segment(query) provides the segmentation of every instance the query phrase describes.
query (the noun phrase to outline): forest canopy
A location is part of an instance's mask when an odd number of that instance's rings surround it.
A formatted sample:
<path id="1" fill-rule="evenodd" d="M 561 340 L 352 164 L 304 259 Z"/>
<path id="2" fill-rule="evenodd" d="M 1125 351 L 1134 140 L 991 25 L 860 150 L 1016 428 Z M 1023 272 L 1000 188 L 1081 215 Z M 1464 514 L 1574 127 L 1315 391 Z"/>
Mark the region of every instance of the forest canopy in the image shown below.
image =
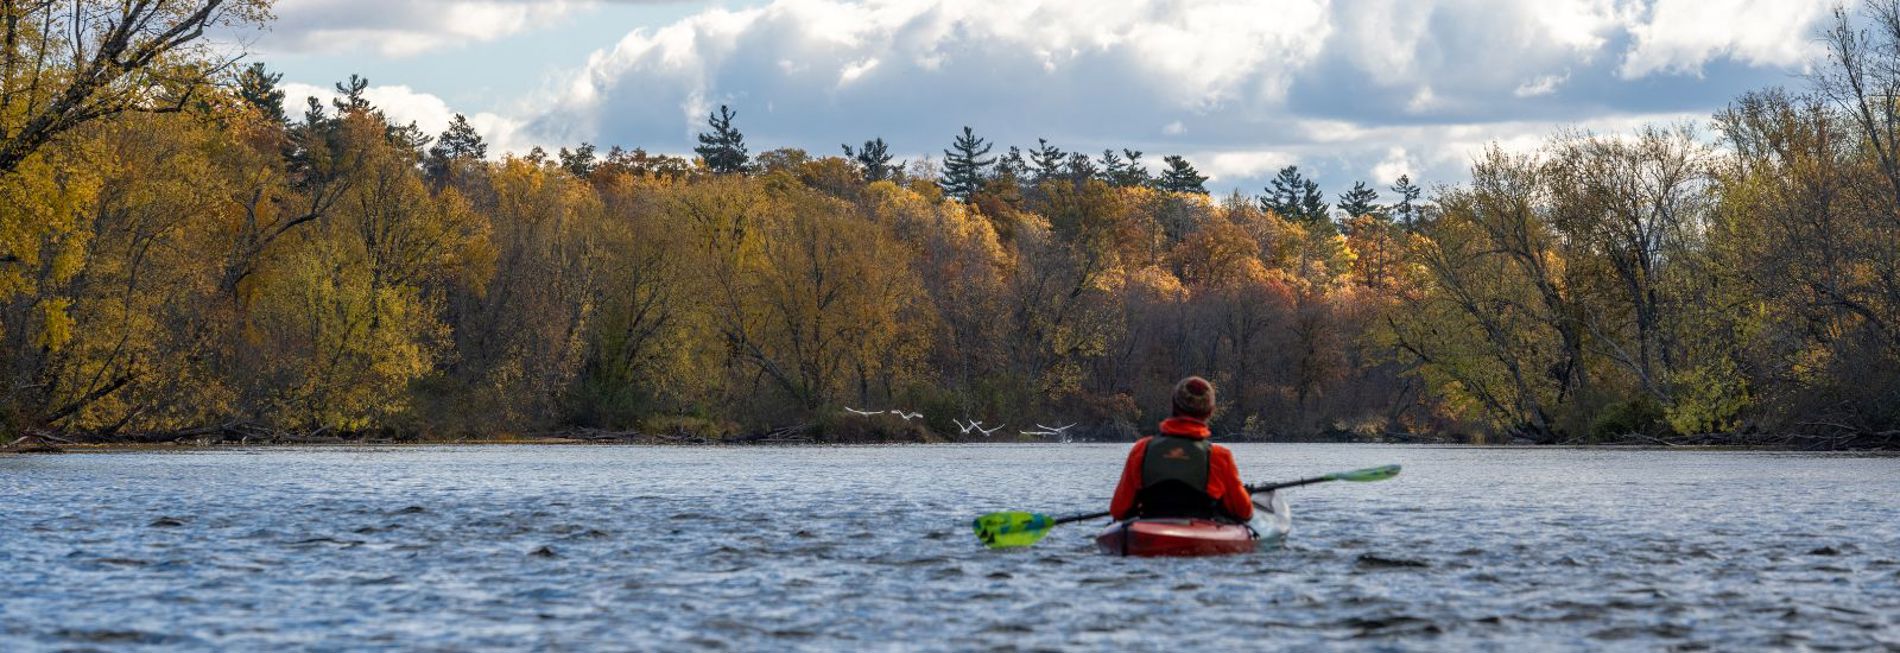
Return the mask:
<path id="1" fill-rule="evenodd" d="M 1407 177 L 1387 186 L 1356 181 L 1329 201 L 1319 181 L 1290 166 L 1256 195 L 1211 196 L 1191 160 L 1124 149 L 1072 153 L 1049 141 L 1003 147 L 972 126 L 945 136 L 941 157 L 901 162 L 875 133 L 833 155 L 745 142 L 745 106 L 719 106 L 690 156 L 580 143 L 551 152 L 495 153 L 462 117 L 439 135 L 393 121 L 364 97 L 367 79 L 340 81 L 335 101 L 286 97 L 277 74 L 205 44 L 204 29 L 266 22 L 267 2 L 6 2 L 0 83 L 0 424 L 8 433 L 104 439 L 232 431 L 442 438 L 602 429 L 722 439 L 789 429 L 818 440 L 969 438 L 977 420 L 1003 438 L 1074 422 L 1081 437 L 1130 440 L 1161 417 L 1172 382 L 1199 373 L 1221 388 L 1215 429 L 1233 440 L 1314 438 L 1767 443 L 1830 447 L 1894 446 L 1900 428 L 1900 120 L 1889 104 L 1900 87 L 1900 8 L 1876 2 L 1866 32 L 1844 12 L 1825 36 L 1828 55 L 1807 87 L 1750 92 L 1703 124 L 1654 125 L 1628 133 L 1563 132 L 1530 152 L 1491 148 L 1475 158 L 1468 183 L 1425 189 Z M 862 416 L 896 408 L 921 417 Z"/>

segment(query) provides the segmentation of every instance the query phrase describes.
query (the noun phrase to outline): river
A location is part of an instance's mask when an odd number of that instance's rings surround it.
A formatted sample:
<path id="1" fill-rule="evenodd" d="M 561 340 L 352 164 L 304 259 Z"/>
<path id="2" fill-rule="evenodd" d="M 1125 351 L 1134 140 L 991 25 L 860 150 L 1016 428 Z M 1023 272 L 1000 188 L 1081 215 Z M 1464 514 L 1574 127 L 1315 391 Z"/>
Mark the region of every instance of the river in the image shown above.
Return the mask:
<path id="1" fill-rule="evenodd" d="M 260 449 L 0 457 L 0 650 L 622 651 L 1037 650 L 1900 650 L 1900 457 L 1762 452 L 1244 444 L 1233 447 L 1249 483 L 1402 462 L 1404 475 L 1382 483 L 1317 485 L 1289 491 L 1296 527 L 1284 548 L 1236 557 L 1175 560 L 1113 559 L 1092 552 L 1093 524 L 1064 525 L 1031 550 L 983 550 L 967 530 L 970 517 L 998 508 L 1065 512 L 1104 508 L 1126 445 L 973 445 L 765 448 L 526 446 Z"/>

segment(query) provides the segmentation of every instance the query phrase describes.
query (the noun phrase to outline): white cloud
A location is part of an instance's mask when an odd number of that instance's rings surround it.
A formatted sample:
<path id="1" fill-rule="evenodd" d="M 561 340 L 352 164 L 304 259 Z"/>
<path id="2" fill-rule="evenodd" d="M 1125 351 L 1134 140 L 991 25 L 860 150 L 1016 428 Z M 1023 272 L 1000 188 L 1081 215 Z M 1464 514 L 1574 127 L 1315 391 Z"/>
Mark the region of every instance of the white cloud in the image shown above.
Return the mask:
<path id="1" fill-rule="evenodd" d="M 1388 150 L 1387 156 L 1372 168 L 1372 180 L 1381 185 L 1386 186 L 1393 184 L 1402 176 L 1414 176 L 1417 166 L 1404 147 L 1393 147 Z"/>
<path id="2" fill-rule="evenodd" d="M 843 86 L 853 82 L 876 67 L 879 62 L 875 57 L 847 64 L 840 73 L 838 85 Z"/>
<path id="3" fill-rule="evenodd" d="M 1421 86 L 1415 92 L 1407 103 L 1405 109 L 1407 113 L 1418 114 L 1428 113 L 1444 105 L 1438 98 L 1430 86 Z"/>
<path id="4" fill-rule="evenodd" d="M 1646 16 L 1629 27 L 1636 44 L 1624 60 L 1620 72 L 1625 78 L 1638 78 L 1657 73 L 1695 73 L 1712 60 L 1724 56 L 1755 65 L 1798 66 L 1816 56 L 1816 44 L 1805 37 L 1837 0 L 1656 0 Z"/>
<path id="5" fill-rule="evenodd" d="M 1128 147 L 1159 157 L 1180 152 L 1223 183 L 1249 187 L 1279 166 L 1296 162 L 1331 186 L 1410 173 L 1422 182 L 1460 179 L 1472 156 L 1489 143 L 1528 149 L 1564 125 L 1608 126 L 1657 117 L 1703 116 L 1739 91 L 1781 80 L 1808 55 L 1821 0 L 1703 0 L 1713 11 L 1692 0 L 1037 0 L 778 0 L 742 9 L 708 8 L 671 24 L 635 29 L 553 84 L 556 90 L 522 110 L 520 123 L 496 126 L 514 143 L 574 144 L 582 141 L 685 152 L 713 109 L 730 104 L 754 151 L 790 146 L 831 154 L 839 143 L 883 136 L 903 158 L 935 154 L 966 124 L 1001 147 L 1033 144 L 1039 136 L 1073 152 Z M 1635 86 L 1630 79 L 1659 75 L 1682 76 L 1662 88 Z"/>
<path id="6" fill-rule="evenodd" d="M 1514 97 L 1525 98 L 1544 96 L 1554 93 L 1564 82 L 1568 80 L 1569 73 L 1559 75 L 1544 75 L 1525 82 L 1517 87 L 1513 92 Z"/>
<path id="7" fill-rule="evenodd" d="M 1270 151 L 1239 151 L 1235 152 L 1208 152 L 1189 156 L 1191 161 L 1198 162 L 1197 167 L 1213 181 L 1222 182 L 1258 177 L 1269 174 L 1283 167 L 1297 162 L 1297 157 L 1286 152 Z"/>
<path id="8" fill-rule="evenodd" d="M 330 53 L 370 51 L 395 58 L 454 46 L 490 41 L 547 25 L 577 9 L 597 4 L 588 0 L 278 0 L 273 9 L 278 18 L 258 40 L 257 47 L 266 52 L 315 52 Z"/>

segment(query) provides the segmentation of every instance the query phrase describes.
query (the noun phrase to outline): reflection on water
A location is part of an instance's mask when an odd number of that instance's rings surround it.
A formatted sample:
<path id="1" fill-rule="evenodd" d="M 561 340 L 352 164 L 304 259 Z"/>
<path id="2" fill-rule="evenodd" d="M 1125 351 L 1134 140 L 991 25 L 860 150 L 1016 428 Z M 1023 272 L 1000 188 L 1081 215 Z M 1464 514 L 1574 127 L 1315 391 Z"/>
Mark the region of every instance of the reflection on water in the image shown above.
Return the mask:
<path id="1" fill-rule="evenodd" d="M 1404 476 L 1380 484 L 1326 484 L 1289 492 L 1299 519 L 1286 548 L 1242 557 L 1140 561 L 1094 555 L 1091 524 L 1063 526 L 1032 550 L 984 551 L 965 530 L 970 517 L 994 509 L 1066 511 L 1103 508 L 1125 451 L 1122 446 L 979 445 L 827 448 L 484 447 L 136 453 L 0 458 L 0 650 L 746 650 L 1327 649 L 1617 649 L 1900 648 L 1900 458 L 1769 453 L 1294 445 L 1235 445 L 1249 483 L 1394 462 L 1406 464 Z"/>

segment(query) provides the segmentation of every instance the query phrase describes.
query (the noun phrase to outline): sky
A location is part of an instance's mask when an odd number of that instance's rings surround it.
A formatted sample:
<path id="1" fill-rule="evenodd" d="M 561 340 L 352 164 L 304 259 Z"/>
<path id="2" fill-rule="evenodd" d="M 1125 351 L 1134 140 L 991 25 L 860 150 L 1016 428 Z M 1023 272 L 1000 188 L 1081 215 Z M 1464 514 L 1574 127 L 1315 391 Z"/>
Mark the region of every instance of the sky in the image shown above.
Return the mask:
<path id="1" fill-rule="evenodd" d="M 879 136 L 903 159 L 937 158 L 966 124 L 1002 150 L 1042 139 L 1069 151 L 1138 150 L 1154 170 L 1164 155 L 1184 155 L 1211 179 L 1211 191 L 1257 193 L 1283 165 L 1299 165 L 1332 196 L 1360 179 L 1383 187 L 1404 173 L 1425 186 L 1462 181 L 1472 157 L 1491 144 L 1526 151 L 1565 128 L 1617 134 L 1647 123 L 1702 122 L 1741 93 L 1771 86 L 1801 87 L 1820 54 L 1816 34 L 1831 18 L 1832 0 L 744 0 L 712 1 L 498 0 L 277 0 L 275 22 L 264 30 L 224 35 L 279 73 L 296 105 L 354 73 L 371 80 L 370 98 L 390 116 L 438 133 L 455 113 L 464 113 L 498 152 L 592 143 L 688 154 L 710 111 L 729 104 L 753 152 L 794 146 L 822 156 Z"/>

